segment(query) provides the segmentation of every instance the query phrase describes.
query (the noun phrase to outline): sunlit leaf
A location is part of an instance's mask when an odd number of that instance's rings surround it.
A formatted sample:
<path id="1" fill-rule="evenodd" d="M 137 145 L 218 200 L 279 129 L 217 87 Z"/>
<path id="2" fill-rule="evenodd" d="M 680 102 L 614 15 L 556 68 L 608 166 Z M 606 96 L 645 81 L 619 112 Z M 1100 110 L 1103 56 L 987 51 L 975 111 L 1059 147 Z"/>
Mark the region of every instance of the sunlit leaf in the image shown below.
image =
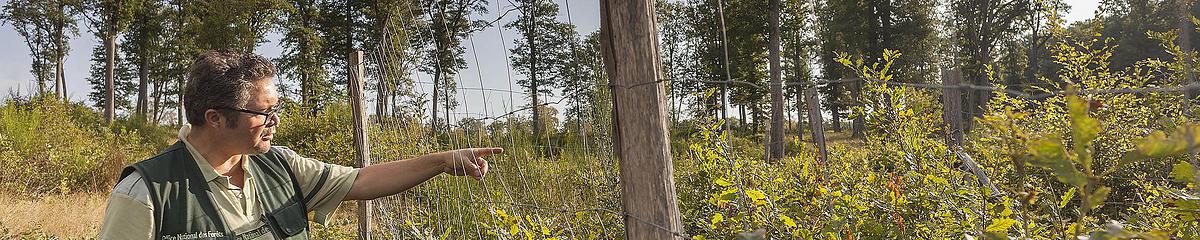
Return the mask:
<path id="1" fill-rule="evenodd" d="M 714 183 L 722 187 L 729 187 L 734 185 L 734 184 L 721 178 L 716 178 L 715 180 L 714 178 Z"/>
<path id="2" fill-rule="evenodd" d="M 1174 180 L 1182 182 L 1191 182 L 1195 180 L 1194 170 L 1195 168 L 1190 163 L 1182 161 L 1172 166 L 1171 176 Z"/>
<path id="3" fill-rule="evenodd" d="M 1076 191 L 1076 188 L 1070 188 L 1062 197 L 1059 203 L 1058 207 L 1060 208 L 1064 208 L 1074 196 Z"/>
<path id="4" fill-rule="evenodd" d="M 1060 140 L 1054 138 L 1035 141 L 1029 148 L 1030 154 L 1034 156 L 1033 164 L 1051 169 L 1058 180 L 1076 187 L 1082 187 L 1087 183 L 1087 179 L 1085 175 L 1076 168 L 1072 162 L 1066 158 L 1065 150 L 1062 145 Z"/>
<path id="5" fill-rule="evenodd" d="M 796 227 L 797 225 L 793 219 L 785 215 L 780 215 L 779 214 L 780 218 L 785 225 L 789 227 Z"/>
<path id="6" fill-rule="evenodd" d="M 1009 228 L 1013 225 L 1017 223 L 1017 221 L 1013 219 L 1007 218 L 1001 218 L 993 220 L 990 225 L 986 227 L 985 232 L 1007 232 Z"/>

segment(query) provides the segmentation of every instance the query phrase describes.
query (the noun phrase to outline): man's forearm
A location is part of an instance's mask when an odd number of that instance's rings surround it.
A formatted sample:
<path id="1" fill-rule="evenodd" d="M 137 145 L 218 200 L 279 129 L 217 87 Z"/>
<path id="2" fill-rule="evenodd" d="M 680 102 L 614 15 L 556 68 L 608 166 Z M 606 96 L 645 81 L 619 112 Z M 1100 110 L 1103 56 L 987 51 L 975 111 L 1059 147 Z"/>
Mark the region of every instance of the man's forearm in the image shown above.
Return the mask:
<path id="1" fill-rule="evenodd" d="M 391 195 L 404 191 L 424 182 L 442 173 L 447 152 L 440 152 L 414 158 L 374 165 L 369 166 L 361 169 L 350 190 L 343 200 L 368 200 Z"/>

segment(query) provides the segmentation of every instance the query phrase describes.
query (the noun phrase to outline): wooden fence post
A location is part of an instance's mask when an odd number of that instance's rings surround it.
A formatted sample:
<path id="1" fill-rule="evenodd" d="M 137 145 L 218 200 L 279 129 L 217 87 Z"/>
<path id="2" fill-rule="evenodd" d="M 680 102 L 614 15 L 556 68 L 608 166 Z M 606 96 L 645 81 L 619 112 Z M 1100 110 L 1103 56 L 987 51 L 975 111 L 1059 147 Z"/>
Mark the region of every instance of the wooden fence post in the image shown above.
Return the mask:
<path id="1" fill-rule="evenodd" d="M 659 74 L 660 66 L 654 0 L 601 0 L 601 30 L 602 48 L 606 70 L 612 81 L 614 149 L 620 161 L 620 173 L 623 205 L 625 212 L 626 239 L 681 239 L 683 230 L 676 199 L 666 116 L 664 87 Z"/>
<path id="2" fill-rule="evenodd" d="M 947 128 L 946 142 L 948 146 L 960 146 L 963 140 L 964 134 L 962 118 L 963 117 L 962 106 L 962 100 L 960 84 L 962 76 L 960 71 L 956 69 L 942 69 L 941 78 L 944 86 L 942 98 L 943 102 L 943 118 Z"/>
<path id="3" fill-rule="evenodd" d="M 820 160 L 823 164 L 827 161 L 828 153 L 826 145 L 824 133 L 823 118 L 821 111 L 820 101 L 818 95 L 817 87 L 813 86 L 804 90 L 804 92 L 808 109 L 808 116 L 812 134 L 813 142 L 816 144 L 819 151 Z"/>
<path id="4" fill-rule="evenodd" d="M 348 61 L 351 69 L 348 86 L 352 108 L 354 125 L 353 134 L 353 143 L 355 150 L 355 156 L 361 167 L 365 167 L 371 165 L 370 160 L 369 145 L 367 133 L 367 119 L 363 103 L 363 86 L 364 80 L 363 55 L 363 51 L 356 51 L 350 54 Z M 362 200 L 358 202 L 358 225 L 359 239 L 371 240 L 371 213 L 372 205 L 370 200 Z"/>

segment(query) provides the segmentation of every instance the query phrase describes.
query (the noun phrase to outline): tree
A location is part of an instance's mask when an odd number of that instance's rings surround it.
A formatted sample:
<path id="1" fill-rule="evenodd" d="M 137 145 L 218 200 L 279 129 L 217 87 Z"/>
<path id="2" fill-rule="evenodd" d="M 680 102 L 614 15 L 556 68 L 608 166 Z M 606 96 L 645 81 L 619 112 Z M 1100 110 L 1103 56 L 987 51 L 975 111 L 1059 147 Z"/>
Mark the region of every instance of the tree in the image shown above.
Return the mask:
<path id="1" fill-rule="evenodd" d="M 313 107 L 321 103 L 336 99 L 333 90 L 333 83 L 329 81 L 329 71 L 325 68 L 328 60 L 339 55 L 329 56 L 322 50 L 327 40 L 319 34 L 317 24 L 322 16 L 316 0 L 290 0 L 291 6 L 285 10 L 283 28 L 284 34 L 282 41 L 285 50 L 277 61 L 281 76 L 299 82 L 299 103 L 305 107 Z"/>
<path id="2" fill-rule="evenodd" d="M 436 132 L 442 124 L 438 119 L 438 107 L 440 103 L 444 110 L 445 124 L 449 124 L 449 111 L 457 104 L 452 96 L 455 89 L 455 84 L 450 77 L 455 75 L 461 69 L 465 68 L 466 62 L 462 55 L 466 52 L 462 42 L 473 32 L 481 29 L 485 22 L 481 21 L 473 21 L 469 19 L 469 15 L 486 13 L 486 1 L 480 0 L 422 0 L 421 4 L 428 21 L 429 33 L 417 35 L 417 42 L 430 46 L 424 54 L 426 56 L 420 70 L 433 76 L 433 90 L 431 126 Z"/>
<path id="3" fill-rule="evenodd" d="M 125 35 L 123 42 L 127 42 L 121 48 L 126 58 L 122 59 L 129 69 L 136 71 L 138 81 L 136 98 L 133 117 L 142 120 L 150 120 L 149 107 L 152 87 L 151 76 L 160 76 L 154 73 L 161 65 L 156 62 L 164 51 L 164 44 L 161 36 L 167 34 L 166 22 L 166 7 L 159 1 L 138 1 L 132 16 L 133 22 L 130 26 L 129 34 Z"/>
<path id="4" fill-rule="evenodd" d="M 954 38 L 958 51 L 956 55 L 965 79 L 965 83 L 977 85 L 991 85 L 986 70 L 993 62 L 995 48 L 1000 40 L 1013 37 L 1018 29 L 1016 23 L 1020 18 L 1032 12 L 1030 6 L 1029 0 L 955 0 L 950 2 L 951 23 L 954 28 Z M 968 117 L 982 116 L 984 106 L 988 101 L 990 92 L 985 90 L 966 91 L 966 98 L 963 107 Z M 969 129 L 972 121 L 966 121 Z"/>
<path id="5" fill-rule="evenodd" d="M 80 14 L 81 2 L 74 0 L 35 1 L 25 0 L 13 0 L 4 5 L 3 11 L 0 15 L 0 22 L 11 24 L 18 33 L 24 38 L 32 59 L 31 72 L 37 82 L 39 94 L 46 93 L 46 82 L 54 80 L 54 92 L 58 97 L 66 98 L 65 74 L 63 65 L 65 58 L 69 52 L 69 41 L 72 36 L 78 35 L 77 21 L 76 17 Z"/>
<path id="6" fill-rule="evenodd" d="M 813 82 L 813 78 L 810 64 L 811 58 L 811 52 L 816 43 L 812 35 L 814 31 L 810 30 L 810 19 L 812 3 L 799 0 L 788 0 L 782 5 L 781 26 L 782 61 L 784 73 L 783 80 L 788 86 L 784 87 L 784 96 L 794 96 L 795 101 L 793 107 L 796 111 L 797 119 L 796 123 L 797 137 L 803 139 L 803 125 L 801 119 L 805 118 L 806 107 L 803 105 L 802 96 L 804 89 L 817 86 L 807 85 Z"/>
<path id="7" fill-rule="evenodd" d="M 845 53 L 866 59 L 870 62 L 881 62 L 884 49 L 898 50 L 907 56 L 896 61 L 894 68 L 898 81 L 915 82 L 924 82 L 933 77 L 936 70 L 934 59 L 938 56 L 935 50 L 939 43 L 934 27 L 933 20 L 934 7 L 933 2 L 913 0 L 875 0 L 867 1 L 845 0 L 830 0 L 817 7 L 821 19 L 829 19 L 820 23 L 818 37 L 821 43 L 820 65 L 825 78 L 832 80 L 855 77 L 856 73 L 848 72 L 834 60 L 839 53 Z M 841 130 L 842 111 L 849 107 L 858 106 L 862 87 L 862 80 L 839 84 L 831 84 L 823 90 L 830 99 L 828 106 L 832 114 L 833 128 L 836 132 Z M 863 137 L 865 123 L 862 114 L 856 114 L 852 124 L 852 137 Z"/>
<path id="8" fill-rule="evenodd" d="M 419 20 L 414 14 L 420 8 L 413 1 L 402 0 L 376 1 L 366 7 L 364 12 L 367 17 L 366 23 L 367 27 L 364 42 L 364 48 L 375 48 L 377 62 L 368 67 L 376 72 L 376 114 L 381 117 L 390 113 L 394 116 L 410 116 L 415 114 L 414 110 L 421 106 L 412 106 L 398 109 L 398 97 L 413 99 L 419 98 L 413 88 L 414 81 L 410 76 L 414 66 L 409 65 L 413 52 L 411 48 L 411 32 L 419 30 L 409 27 L 417 24 Z"/>
<path id="9" fill-rule="evenodd" d="M 566 78 L 559 84 L 564 96 L 572 100 L 565 110 L 566 124 L 564 128 L 569 130 L 573 129 L 582 136 L 589 134 L 596 134 L 598 125 L 609 124 L 604 120 L 607 115 L 604 109 L 610 106 L 606 98 L 607 82 L 606 74 L 603 67 L 602 58 L 599 42 L 599 31 L 588 34 L 582 38 L 572 37 L 576 41 L 570 49 L 570 62 L 564 65 L 563 71 Z"/>
<path id="10" fill-rule="evenodd" d="M 545 131 L 542 123 L 544 114 L 540 113 L 542 102 L 540 98 L 554 95 L 554 88 L 562 81 L 569 78 L 565 69 L 569 69 L 571 63 L 565 61 L 572 59 L 570 50 L 576 35 L 574 26 L 559 22 L 555 19 L 559 10 L 558 5 L 550 1 L 540 0 L 517 0 L 521 8 L 521 15 L 515 20 L 505 25 L 508 28 L 516 30 L 525 39 L 514 39 L 515 45 L 510 51 L 513 64 L 518 72 L 527 77 L 517 81 L 525 90 L 531 99 L 529 108 L 534 122 L 534 136 L 540 139 Z"/>
<path id="11" fill-rule="evenodd" d="M 116 111 L 131 111 L 133 106 L 129 99 L 122 96 L 128 96 L 136 91 L 136 85 L 130 80 L 134 78 L 131 74 L 131 70 L 123 65 L 114 64 L 110 73 L 107 64 L 110 58 L 106 44 L 102 45 L 98 45 L 93 48 L 91 61 L 92 65 L 87 80 L 92 87 L 92 90 L 87 97 L 93 102 L 95 107 L 106 110 L 104 110 L 106 114 L 112 113 L 112 118 L 105 117 L 107 121 L 115 120 Z M 112 56 L 113 63 L 121 61 L 122 56 Z"/>
<path id="12" fill-rule="evenodd" d="M 660 55 L 664 75 L 669 82 L 665 85 L 668 96 L 668 103 L 675 103 L 669 106 L 668 113 L 671 122 L 677 122 L 684 102 L 688 92 L 693 92 L 697 90 L 689 86 L 698 86 L 694 82 L 685 80 L 695 80 L 694 73 L 696 69 L 693 47 L 689 46 L 693 39 L 688 35 L 690 15 L 694 10 L 683 2 L 678 2 L 662 0 L 658 0 L 655 7 L 659 37 Z"/>
<path id="13" fill-rule="evenodd" d="M 84 1 L 83 8 L 87 14 L 83 14 L 92 32 L 103 41 L 103 45 L 93 49 L 93 67 L 88 79 L 93 87 L 93 92 L 89 96 L 104 112 L 105 120 L 111 122 L 115 119 L 118 102 L 128 105 L 128 99 L 116 100 L 117 84 L 116 78 L 117 74 L 116 66 L 117 56 L 117 36 L 128 28 L 132 12 L 129 2 L 134 0 L 103 0 L 99 1 Z M 97 65 L 104 65 L 102 70 Z"/>
<path id="14" fill-rule="evenodd" d="M 784 103 L 783 102 L 783 83 L 781 74 L 780 57 L 780 40 L 781 42 L 780 29 L 781 13 L 780 0 L 770 0 L 770 27 L 769 54 L 771 82 L 770 88 L 771 94 L 771 121 L 769 142 L 767 147 L 770 159 L 775 160 L 782 158 L 784 153 L 783 116 Z"/>

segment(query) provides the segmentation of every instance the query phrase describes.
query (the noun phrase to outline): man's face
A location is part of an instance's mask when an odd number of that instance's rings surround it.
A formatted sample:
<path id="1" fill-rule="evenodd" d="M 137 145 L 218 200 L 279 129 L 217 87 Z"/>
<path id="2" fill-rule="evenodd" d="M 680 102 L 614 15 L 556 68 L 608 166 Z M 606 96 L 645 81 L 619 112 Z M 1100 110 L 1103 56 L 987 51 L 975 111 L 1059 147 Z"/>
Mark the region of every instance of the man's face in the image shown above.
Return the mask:
<path id="1" fill-rule="evenodd" d="M 248 154 L 264 153 L 268 151 L 271 145 L 270 141 L 273 137 L 275 126 L 268 127 L 266 124 L 273 121 L 277 123 L 279 119 L 271 119 L 272 117 L 249 113 L 239 112 L 235 118 L 228 120 L 236 123 L 234 128 L 223 128 L 219 130 L 223 136 L 228 136 L 230 147 L 239 153 Z M 275 107 L 279 102 L 277 91 L 273 80 L 269 78 L 261 80 L 255 82 L 255 86 L 252 90 L 250 100 L 244 109 L 252 111 L 265 113 L 272 112 Z"/>

